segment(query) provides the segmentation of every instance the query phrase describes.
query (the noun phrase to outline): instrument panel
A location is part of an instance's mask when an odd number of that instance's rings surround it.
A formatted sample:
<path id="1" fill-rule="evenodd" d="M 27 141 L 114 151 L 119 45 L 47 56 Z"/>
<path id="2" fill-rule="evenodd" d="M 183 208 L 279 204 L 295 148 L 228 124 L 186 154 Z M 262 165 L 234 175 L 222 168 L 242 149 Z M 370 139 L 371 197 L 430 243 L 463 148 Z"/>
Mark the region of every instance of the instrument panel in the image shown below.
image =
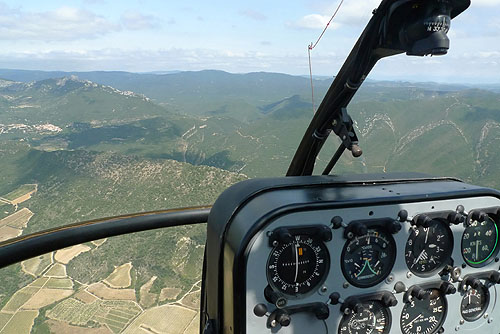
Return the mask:
<path id="1" fill-rule="evenodd" d="M 248 323 L 261 323 L 264 328 L 277 329 L 281 333 L 297 333 L 301 331 L 293 326 L 293 313 L 299 313 L 302 304 L 311 313 L 309 308 L 327 304 L 329 317 L 317 320 L 325 323 L 320 333 L 359 334 L 384 333 L 425 334 L 441 333 L 445 327 L 458 331 L 474 330 L 480 327 L 490 328 L 496 334 L 500 325 L 491 327 L 495 311 L 500 317 L 500 310 L 495 308 L 500 265 L 498 256 L 498 231 L 500 202 L 493 198 L 476 198 L 457 201 L 445 201 L 336 210 L 301 212 L 280 217 L 258 236 L 248 256 L 248 280 L 252 285 L 247 294 L 248 309 L 264 306 L 271 314 L 259 317 L 254 313 L 248 314 Z M 281 314 L 273 319 L 273 311 Z"/>
<path id="2" fill-rule="evenodd" d="M 403 334 L 430 334 L 448 332 L 469 333 L 479 330 L 484 334 L 500 333 L 500 310 L 496 303 L 500 272 L 498 229 L 500 222 L 500 198 L 494 194 L 471 195 L 443 194 L 431 197 L 423 184 L 419 185 L 418 195 L 398 202 L 384 197 L 402 194 L 405 182 L 396 187 L 377 185 L 342 188 L 342 193 L 349 192 L 349 200 L 368 197 L 370 204 L 363 200 L 353 205 L 333 201 L 329 205 L 319 193 L 312 194 L 322 205 L 298 205 L 294 202 L 262 213 L 262 219 L 254 223 L 260 226 L 249 239 L 244 251 L 245 256 L 242 267 L 234 271 L 232 281 L 224 281 L 225 288 L 230 283 L 243 289 L 235 300 L 244 304 L 244 330 L 234 332 L 259 333 L 274 333 Z M 408 182 L 406 191 L 412 192 L 413 183 Z M 235 318 L 239 312 L 233 303 L 234 314 L 228 313 Z M 249 213 L 245 229 L 256 225 L 248 223 Z M 231 326 L 222 332 L 233 333 Z M 292 197 L 280 201 L 291 201 Z"/>

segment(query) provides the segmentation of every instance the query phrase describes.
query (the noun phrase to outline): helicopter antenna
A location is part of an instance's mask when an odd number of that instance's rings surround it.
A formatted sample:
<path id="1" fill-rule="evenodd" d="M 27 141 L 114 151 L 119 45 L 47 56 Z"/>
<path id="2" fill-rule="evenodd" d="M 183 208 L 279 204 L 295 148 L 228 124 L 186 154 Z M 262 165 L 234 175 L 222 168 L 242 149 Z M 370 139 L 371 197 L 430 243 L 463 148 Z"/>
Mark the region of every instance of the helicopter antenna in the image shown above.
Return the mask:
<path id="1" fill-rule="evenodd" d="M 312 106 L 313 114 L 315 113 L 314 92 L 313 79 L 312 70 L 311 51 L 316 47 L 328 28 L 330 24 L 333 20 L 335 16 L 336 16 L 344 1 L 345 0 L 341 0 L 335 11 L 328 22 L 327 23 L 325 27 L 314 44 L 311 42 L 308 46 L 308 54 L 309 66 L 310 78 L 311 90 Z"/>

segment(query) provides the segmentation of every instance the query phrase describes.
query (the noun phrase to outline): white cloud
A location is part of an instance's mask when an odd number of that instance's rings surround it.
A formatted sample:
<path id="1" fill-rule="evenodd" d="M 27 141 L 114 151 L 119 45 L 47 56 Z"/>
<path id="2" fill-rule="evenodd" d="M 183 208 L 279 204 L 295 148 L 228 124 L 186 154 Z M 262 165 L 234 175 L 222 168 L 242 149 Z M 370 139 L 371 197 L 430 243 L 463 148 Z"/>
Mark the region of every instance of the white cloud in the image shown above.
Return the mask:
<path id="1" fill-rule="evenodd" d="M 178 70 L 192 70 L 215 69 L 238 73 L 258 71 L 270 71 L 302 75 L 308 73 L 307 60 L 305 63 L 303 53 L 296 54 L 278 55 L 263 53 L 226 50 L 172 48 L 160 50 L 133 50 L 111 49 L 87 50 L 60 50 L 14 53 L 0 51 L 0 64 L 6 68 L 57 70 L 71 71 L 120 70 L 138 72 Z M 403 55 L 388 58 L 379 62 L 368 78 L 374 79 L 386 79 L 472 83 L 499 82 L 496 73 L 500 73 L 500 51 L 476 51 L 441 57 L 410 57 Z M 317 53 L 314 58 L 313 70 L 316 75 L 330 75 L 335 74 L 344 61 L 344 55 L 332 53 Z"/>
<path id="2" fill-rule="evenodd" d="M 372 16 L 372 11 L 379 6 L 381 0 L 374 0 L 352 1 L 346 0 L 343 4 L 339 11 L 335 20 L 340 23 L 348 25 L 365 25 Z M 328 10 L 329 13 L 333 13 L 337 7 L 337 4 L 331 6 Z"/>
<path id="3" fill-rule="evenodd" d="M 315 14 L 311 14 L 305 16 L 294 22 L 289 23 L 287 25 L 295 28 L 316 29 L 324 29 L 328 23 L 331 17 L 323 15 Z M 338 28 L 340 25 L 334 21 L 330 25 L 331 28 Z"/>
<path id="4" fill-rule="evenodd" d="M 108 33 L 112 31 L 120 30 L 120 26 L 90 11 L 83 9 L 65 6 L 52 11 L 38 12 L 34 12 L 24 11 L 19 8 L 10 8 L 6 5 L 0 2 L 0 39 L 7 40 L 38 40 L 49 41 L 60 40 L 91 39 Z"/>
<path id="5" fill-rule="evenodd" d="M 152 29 L 156 28 L 160 26 L 160 20 L 156 17 L 152 15 L 146 15 L 141 13 L 137 11 L 128 11 L 123 13 L 121 17 L 121 21 L 124 27 L 130 30 L 141 30 Z"/>
<path id="6" fill-rule="evenodd" d="M 341 6 L 331 24 L 331 28 L 337 28 L 343 25 L 357 25 L 357 26 L 366 24 L 372 15 L 372 11 L 379 5 L 380 0 L 346 1 Z M 320 13 L 309 14 L 287 25 L 294 27 L 312 29 L 323 29 L 331 18 L 332 14 L 338 9 L 339 2 L 328 5 L 322 9 Z"/>

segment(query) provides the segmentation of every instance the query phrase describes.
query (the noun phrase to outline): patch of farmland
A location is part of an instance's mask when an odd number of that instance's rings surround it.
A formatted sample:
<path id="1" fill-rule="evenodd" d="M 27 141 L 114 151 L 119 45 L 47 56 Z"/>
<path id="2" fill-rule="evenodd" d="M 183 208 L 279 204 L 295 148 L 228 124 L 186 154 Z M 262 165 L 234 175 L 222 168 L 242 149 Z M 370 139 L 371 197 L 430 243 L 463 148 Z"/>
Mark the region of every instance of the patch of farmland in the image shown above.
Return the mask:
<path id="1" fill-rule="evenodd" d="M 22 209 L 0 220 L 0 226 L 9 226 L 13 228 L 20 229 L 26 228 L 27 224 L 34 214 L 27 208 L 22 208 Z"/>
<path id="2" fill-rule="evenodd" d="M 71 247 L 65 248 L 57 251 L 55 255 L 55 260 L 59 262 L 64 264 L 68 264 L 71 260 L 82 253 L 89 251 L 91 248 L 85 245 L 77 245 Z"/>
<path id="3" fill-rule="evenodd" d="M 59 263 L 55 263 L 44 275 L 44 276 L 49 277 L 60 277 L 58 278 L 66 277 L 67 275 L 66 270 L 66 266 L 62 264 Z"/>
<path id="4" fill-rule="evenodd" d="M 76 293 L 74 297 L 83 302 L 87 304 L 89 304 L 93 302 L 98 298 L 85 290 L 81 290 L 77 293 Z"/>
<path id="5" fill-rule="evenodd" d="M 161 302 L 167 300 L 173 300 L 177 299 L 178 295 L 180 294 L 182 290 L 179 288 L 172 288 L 166 287 L 168 288 L 163 288 L 160 293 L 159 300 Z"/>
<path id="6" fill-rule="evenodd" d="M 0 312 L 0 329 L 2 329 L 12 317 L 13 315 L 14 314 Z"/>
<path id="7" fill-rule="evenodd" d="M 15 190 L 3 196 L 2 197 L 12 202 L 13 205 L 15 205 L 23 202 L 31 197 L 31 195 L 37 191 L 37 185 L 35 184 L 24 184 Z"/>
<path id="8" fill-rule="evenodd" d="M 21 235 L 22 234 L 22 230 L 14 228 L 7 226 L 1 226 L 0 229 L 0 242 L 3 241 L 14 238 Z"/>
<path id="9" fill-rule="evenodd" d="M 154 333 L 176 334 L 183 333 L 190 324 L 196 315 L 197 312 L 177 305 L 164 305 L 156 307 L 147 310 L 134 320 L 130 326 L 123 333 L 130 334 L 140 332 L 141 327 Z"/>
<path id="10" fill-rule="evenodd" d="M 194 291 L 187 294 L 181 299 L 180 303 L 185 306 L 194 309 L 199 309 L 200 305 L 200 300 L 201 294 L 199 289 L 198 291 Z"/>
<path id="11" fill-rule="evenodd" d="M 109 287 L 102 283 L 95 283 L 88 286 L 88 291 L 100 298 L 107 300 L 131 300 L 136 301 L 135 293 L 135 289 L 113 289 Z"/>
<path id="12" fill-rule="evenodd" d="M 51 289 L 43 288 L 38 291 L 31 299 L 22 306 L 23 309 L 39 309 L 46 306 L 68 297 L 73 294 L 73 290 L 55 289 Z"/>
<path id="13" fill-rule="evenodd" d="M 53 320 L 49 320 L 45 322 L 50 327 L 50 333 L 59 334 L 65 334 L 69 333 L 74 334 L 112 334 L 111 330 L 104 326 L 96 328 L 86 327 L 73 326 L 65 322 Z"/>
<path id="14" fill-rule="evenodd" d="M 35 280 L 35 281 L 28 285 L 31 287 L 34 287 L 39 288 L 43 287 L 49 279 L 50 278 L 44 277 L 42 277 Z"/>
<path id="15" fill-rule="evenodd" d="M 8 313 L 9 312 L 13 313 L 15 312 L 21 307 L 34 295 L 40 290 L 37 288 L 29 287 L 29 286 L 21 289 L 16 292 L 10 299 L 4 307 L 3 306 L 2 312 Z"/>
<path id="16" fill-rule="evenodd" d="M 142 310 L 135 302 L 125 301 L 101 301 L 102 310 L 107 309 L 107 313 L 104 312 L 96 317 L 96 320 L 99 321 L 99 319 L 109 327 L 114 333 L 118 333 L 124 330 L 130 322 L 142 312 Z"/>
<path id="17" fill-rule="evenodd" d="M 142 307 L 148 308 L 155 304 L 158 297 L 158 294 L 150 293 L 150 290 L 154 282 L 157 278 L 157 276 L 154 276 L 140 288 L 140 303 Z"/>
<path id="18" fill-rule="evenodd" d="M 0 219 L 2 219 L 6 217 L 15 212 L 15 206 L 13 206 L 9 203 L 11 202 L 6 202 L 2 201 L 2 199 L 0 196 Z"/>
<path id="19" fill-rule="evenodd" d="M 131 284 L 131 279 L 130 272 L 132 268 L 132 264 L 129 262 L 115 268 L 114 271 L 103 281 L 113 288 L 128 288 Z"/>
<path id="20" fill-rule="evenodd" d="M 87 304 L 73 298 L 68 298 L 59 303 L 54 307 L 50 310 L 46 312 L 46 316 L 51 319 L 58 320 L 70 323 L 77 325 L 83 326 L 89 322 L 94 316 L 98 311 L 101 303 L 97 300 L 93 303 Z"/>
<path id="21" fill-rule="evenodd" d="M 62 321 L 77 325 L 84 326 L 90 321 L 98 322 L 106 325 L 115 333 L 122 331 L 142 310 L 135 302 L 127 301 L 105 301 L 97 300 L 90 304 L 86 304 L 73 298 L 69 298 L 58 304 L 52 309 L 45 314 L 51 319 Z"/>
<path id="22" fill-rule="evenodd" d="M 25 311 L 21 311 L 17 312 L 3 328 L 0 333 L 30 333 L 32 327 L 34 323 L 34 319 L 38 316 L 38 311 L 32 311 L 29 310 Z"/>
<path id="23" fill-rule="evenodd" d="M 33 276 L 37 277 L 49 266 L 53 263 L 52 257 L 52 253 L 49 253 L 24 261 L 21 263 L 22 267 L 23 270 L 27 273 Z"/>
<path id="24" fill-rule="evenodd" d="M 96 241 L 91 241 L 91 243 L 97 247 L 99 247 L 107 241 L 107 238 L 103 238 L 105 239 L 94 240 Z"/>
<path id="25" fill-rule="evenodd" d="M 199 334 L 200 326 L 200 313 L 198 312 L 189 325 L 185 330 L 183 334 Z"/>
<path id="26" fill-rule="evenodd" d="M 44 287 L 44 288 L 63 289 L 73 289 L 73 283 L 71 279 L 67 278 L 57 278 L 51 277 Z"/>

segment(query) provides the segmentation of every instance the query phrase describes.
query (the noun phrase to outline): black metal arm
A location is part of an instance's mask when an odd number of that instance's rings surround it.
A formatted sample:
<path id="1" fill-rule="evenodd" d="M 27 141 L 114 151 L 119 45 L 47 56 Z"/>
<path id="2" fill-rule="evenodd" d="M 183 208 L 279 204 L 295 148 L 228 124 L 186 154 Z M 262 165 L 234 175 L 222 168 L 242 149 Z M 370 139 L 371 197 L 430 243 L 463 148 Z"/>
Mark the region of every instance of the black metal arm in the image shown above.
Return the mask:
<path id="1" fill-rule="evenodd" d="M 342 123 L 342 115 L 341 110 L 347 106 L 371 70 L 379 59 L 405 52 L 409 55 L 423 56 L 428 55 L 441 55 L 446 54 L 449 47 L 449 41 L 446 35 L 449 29 L 451 19 L 458 15 L 470 5 L 470 0 L 383 0 L 373 15 L 336 77 L 325 96 L 305 133 L 288 169 L 287 176 L 312 175 L 316 158 L 328 136 L 338 123 Z M 358 154 L 358 147 L 346 146 L 347 149 L 352 150 L 354 155 Z"/>
<path id="2" fill-rule="evenodd" d="M 14 238 L 0 243 L 0 268 L 34 257 L 63 248 L 95 240 L 125 234 L 161 228 L 204 223 L 207 222 L 211 206 L 200 207 L 176 209 L 141 213 L 100 219 L 68 225 Z"/>

